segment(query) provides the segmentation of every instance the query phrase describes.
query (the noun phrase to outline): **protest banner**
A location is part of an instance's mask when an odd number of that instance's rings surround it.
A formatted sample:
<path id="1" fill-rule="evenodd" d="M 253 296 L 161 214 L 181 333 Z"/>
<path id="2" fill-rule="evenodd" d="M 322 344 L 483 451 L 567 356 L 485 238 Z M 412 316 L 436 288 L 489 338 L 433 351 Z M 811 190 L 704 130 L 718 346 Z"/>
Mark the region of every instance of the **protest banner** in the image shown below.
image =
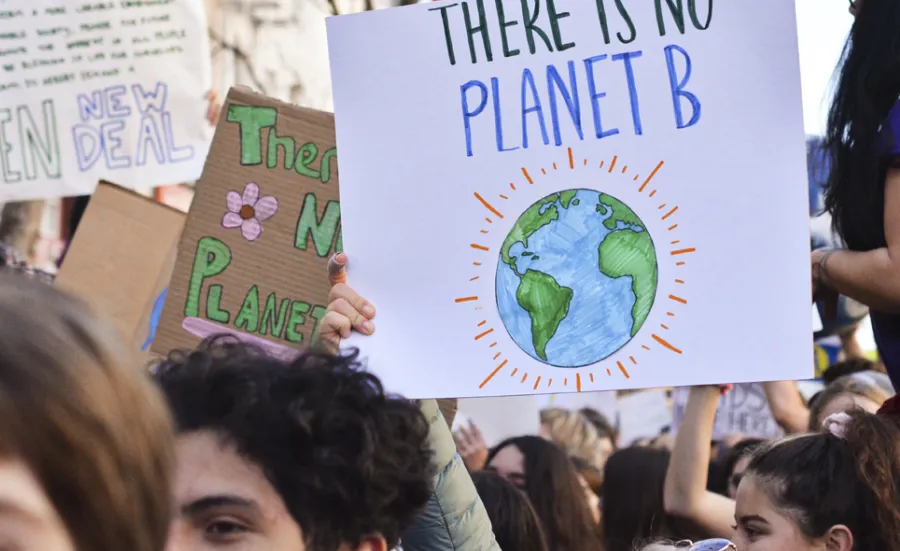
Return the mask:
<path id="1" fill-rule="evenodd" d="M 762 384 L 736 384 L 732 391 L 720 399 L 712 435 L 714 440 L 721 440 L 730 435 L 740 435 L 768 439 L 777 439 L 783 436 L 784 432 L 774 419 Z M 691 389 L 682 387 L 674 389 L 672 399 L 673 432 L 677 430 L 682 421 L 690 390 Z"/>
<path id="2" fill-rule="evenodd" d="M 526 435 L 538 435 L 540 425 L 540 409 L 535 396 L 516 396 L 512 397 L 480 398 L 462 399 L 458 401 L 458 411 L 451 428 L 455 433 L 462 426 L 468 427 L 470 422 L 475 424 L 481 432 L 488 447 L 493 447 L 508 438 Z"/>
<path id="3" fill-rule="evenodd" d="M 56 279 L 56 285 L 82 298 L 98 313 L 108 318 L 134 352 L 147 352 L 155 332 L 161 308 L 160 296 L 168 283 L 174 266 L 176 247 L 184 224 L 185 214 L 151 199 L 109 183 L 100 182 L 85 212 Z"/>
<path id="4" fill-rule="evenodd" d="M 326 270 L 328 258 L 342 247 L 333 118 L 331 114 L 290 105 L 238 87 L 230 90 L 188 215 L 153 352 L 163 354 L 174 348 L 191 348 L 210 335 L 226 333 L 267 348 L 280 357 L 292 357 L 296 348 L 307 346 L 313 339 L 326 310 L 329 288 Z"/>
<path id="5" fill-rule="evenodd" d="M 462 0 L 439 2 L 330 18 L 327 25 L 342 176 L 342 211 L 353 286 L 380 309 L 372 338 L 351 337 L 390 389 L 412 397 L 456 397 L 587 391 L 810 377 L 812 370 L 807 186 L 794 4 L 780 0 L 717 3 L 713 11 L 712 0 L 544 2 Z M 429 374 L 420 373 L 426 356 Z"/>
<path id="6" fill-rule="evenodd" d="M 625 395 L 619 397 L 618 401 L 619 415 L 618 413 L 619 446 L 626 447 L 632 445 L 636 440 L 656 438 L 672 427 L 673 422 L 672 411 L 667 389 L 647 389 Z"/>
<path id="7" fill-rule="evenodd" d="M 100 179 L 116 180 L 137 189 L 194 180 L 200 173 L 208 144 L 205 94 L 211 86 L 208 38 L 204 8 L 202 0 L 77 0 L 4 0 L 0 8 L 0 201 L 89 194 Z"/>

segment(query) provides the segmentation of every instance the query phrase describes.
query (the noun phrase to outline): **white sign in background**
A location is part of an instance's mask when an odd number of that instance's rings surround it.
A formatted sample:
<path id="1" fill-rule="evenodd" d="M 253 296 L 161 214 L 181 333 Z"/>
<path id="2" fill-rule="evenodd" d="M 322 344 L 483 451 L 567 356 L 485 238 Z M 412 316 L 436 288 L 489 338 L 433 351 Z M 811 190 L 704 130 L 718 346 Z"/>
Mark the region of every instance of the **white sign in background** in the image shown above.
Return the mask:
<path id="1" fill-rule="evenodd" d="M 353 340 L 390 389 L 414 397 L 455 397 L 550 393 L 808 378 L 812 362 L 806 169 L 794 5 L 783 0 L 717 3 L 710 17 L 707 2 L 683 3 L 683 27 L 666 2 L 630 2 L 627 19 L 607 0 L 607 42 L 596 2 L 558 0 L 538 13 L 522 14 L 522 1 L 503 1 L 503 26 L 494 2 L 468 1 L 427 4 L 332 18 L 327 21 L 341 171 L 342 224 L 354 287 L 379 307 L 374 337 Z M 647 232 L 653 241 L 657 276 L 650 308 L 636 309 L 635 272 L 597 283 L 598 247 L 584 233 L 585 207 L 609 217 L 609 199 L 596 200 L 598 190 L 628 205 L 612 222 L 614 231 Z M 578 195 L 549 200 L 529 215 L 545 226 L 547 209 L 579 213 L 537 240 L 515 235 L 503 246 L 522 213 L 550 194 L 579 189 Z M 522 291 L 523 265 L 544 274 Z M 580 263 L 592 268 L 579 279 L 563 268 Z M 396 271 L 412 263 L 418 287 Z M 531 312 L 516 310 L 524 294 Z"/>
<path id="2" fill-rule="evenodd" d="M 128 187 L 145 188 L 195 180 L 201 172 L 211 133 L 205 120 L 207 102 L 204 96 L 211 84 L 206 20 L 202 0 L 6 0 L 0 3 L 0 201 L 67 196 L 91 193 L 100 178 Z"/>
<path id="3" fill-rule="evenodd" d="M 762 384 L 739 384 L 734 387 L 732 391 L 720 399 L 716 415 L 712 438 L 716 440 L 720 440 L 730 435 L 741 435 L 769 439 L 777 439 L 783 436 L 784 432 L 774 419 Z M 690 390 L 682 387 L 673 389 L 672 401 L 673 415 L 673 432 L 676 432 L 682 421 Z"/>

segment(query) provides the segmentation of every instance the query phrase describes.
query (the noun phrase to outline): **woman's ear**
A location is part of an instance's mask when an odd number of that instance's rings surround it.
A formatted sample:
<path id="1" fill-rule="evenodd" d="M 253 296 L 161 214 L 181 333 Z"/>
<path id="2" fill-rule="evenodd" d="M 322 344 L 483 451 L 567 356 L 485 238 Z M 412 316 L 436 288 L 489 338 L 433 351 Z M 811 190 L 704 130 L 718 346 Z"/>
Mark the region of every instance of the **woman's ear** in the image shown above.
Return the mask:
<path id="1" fill-rule="evenodd" d="M 854 544 L 854 538 L 852 532 L 844 525 L 835 525 L 826 533 L 823 539 L 826 551 L 852 551 Z"/>

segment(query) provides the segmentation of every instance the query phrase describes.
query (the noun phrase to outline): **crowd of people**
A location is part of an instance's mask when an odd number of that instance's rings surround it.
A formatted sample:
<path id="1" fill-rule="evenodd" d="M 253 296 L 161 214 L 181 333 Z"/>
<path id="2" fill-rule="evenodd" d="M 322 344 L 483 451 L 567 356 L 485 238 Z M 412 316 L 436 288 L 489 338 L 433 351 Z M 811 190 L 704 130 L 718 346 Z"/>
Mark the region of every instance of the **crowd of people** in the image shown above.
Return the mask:
<path id="1" fill-rule="evenodd" d="M 900 381 L 900 2 L 895 0 L 850 0 L 850 11 L 856 18 L 841 63 L 824 145 L 830 164 L 825 200 L 842 247 L 811 252 L 814 297 L 829 313 L 840 295 L 870 308 L 880 362 L 848 358 L 826 370 L 824 390 L 805 401 L 792 381 L 764 383 L 770 409 L 787 436 L 774 441 L 739 436 L 713 440 L 715 410 L 728 385 L 693 387 L 672 445 L 620 442 L 615 424 L 593 409 L 541 411 L 539 431 L 489 445 L 473 423 L 452 433 L 455 400 L 411 401 L 387 392 L 376 375 L 365 370 L 357 353 L 339 346 L 353 332 L 376 333 L 377 309 L 348 285 L 346 253 L 330 260 L 331 301 L 316 342 L 289 361 L 231 336 L 212 337 L 193 350 L 175 350 L 145 367 L 81 301 L 54 287 L 50 276 L 32 269 L 9 249 L 0 254 L 0 551 L 392 551 L 728 551 L 900 551 L 900 401 L 893 391 Z"/>

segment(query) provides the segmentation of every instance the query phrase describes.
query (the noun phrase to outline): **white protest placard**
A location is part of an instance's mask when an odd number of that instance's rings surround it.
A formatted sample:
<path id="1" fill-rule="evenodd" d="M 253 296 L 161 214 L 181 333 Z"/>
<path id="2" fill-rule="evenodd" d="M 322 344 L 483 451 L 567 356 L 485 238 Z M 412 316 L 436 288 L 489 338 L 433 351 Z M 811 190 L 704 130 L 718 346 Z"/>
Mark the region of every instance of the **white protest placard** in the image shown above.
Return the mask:
<path id="1" fill-rule="evenodd" d="M 331 18 L 327 22 L 341 174 L 342 227 L 353 286 L 378 307 L 377 330 L 371 338 L 351 339 L 390 388 L 412 397 L 455 397 L 608 390 L 808 377 L 811 364 L 808 206 L 805 153 L 794 4 L 783 0 L 732 2 L 692 1 L 464 0 L 446 1 Z"/>
<path id="2" fill-rule="evenodd" d="M 664 429 L 671 428 L 673 423 L 672 410 L 669 404 L 668 393 L 666 389 L 648 389 L 623 396 L 619 398 L 619 408 L 618 421 L 620 446 L 629 446 L 639 439 L 648 438 L 654 438 L 660 435 Z"/>
<path id="3" fill-rule="evenodd" d="M 555 408 L 560 408 L 572 411 L 577 411 L 583 408 L 590 408 L 604 415 L 611 424 L 615 425 L 618 413 L 618 400 L 616 391 L 609 391 L 605 392 L 593 392 L 550 394 L 541 395 L 536 399 L 540 409 Z"/>
<path id="4" fill-rule="evenodd" d="M 736 384 L 732 391 L 720 399 L 716 414 L 713 435 L 713 440 L 720 440 L 730 435 L 741 435 L 758 438 L 777 439 L 783 436 L 784 432 L 774 419 L 762 384 Z M 690 390 L 690 388 L 674 388 L 672 397 L 673 431 L 677 430 L 682 421 Z"/>
<path id="5" fill-rule="evenodd" d="M 538 435 L 540 424 L 540 413 L 536 396 L 515 396 L 513 397 L 480 398 L 462 399 L 458 401 L 458 410 L 454 422 L 453 431 L 458 430 L 460 426 L 467 426 L 470 421 L 476 425 L 481 432 L 488 447 L 493 447 L 508 438 L 525 435 Z"/>
<path id="6" fill-rule="evenodd" d="M 66 196 L 91 193 L 99 180 L 115 181 L 138 189 L 195 180 L 200 174 L 212 133 L 204 119 L 211 82 L 207 27 L 202 0 L 4 0 L 0 2 L 0 201 Z"/>

